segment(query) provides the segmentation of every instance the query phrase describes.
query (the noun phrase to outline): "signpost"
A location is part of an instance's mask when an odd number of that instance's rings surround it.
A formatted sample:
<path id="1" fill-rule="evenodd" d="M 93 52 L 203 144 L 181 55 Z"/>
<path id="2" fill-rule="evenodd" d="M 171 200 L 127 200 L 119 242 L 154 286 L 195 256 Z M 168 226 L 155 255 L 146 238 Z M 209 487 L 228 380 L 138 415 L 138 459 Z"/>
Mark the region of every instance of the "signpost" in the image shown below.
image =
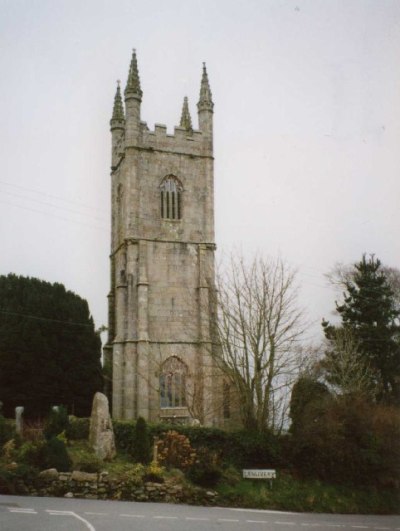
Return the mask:
<path id="1" fill-rule="evenodd" d="M 276 470 L 272 469 L 243 469 L 243 478 L 248 479 L 265 479 L 269 480 L 270 486 L 272 489 L 272 479 L 276 479 Z"/>

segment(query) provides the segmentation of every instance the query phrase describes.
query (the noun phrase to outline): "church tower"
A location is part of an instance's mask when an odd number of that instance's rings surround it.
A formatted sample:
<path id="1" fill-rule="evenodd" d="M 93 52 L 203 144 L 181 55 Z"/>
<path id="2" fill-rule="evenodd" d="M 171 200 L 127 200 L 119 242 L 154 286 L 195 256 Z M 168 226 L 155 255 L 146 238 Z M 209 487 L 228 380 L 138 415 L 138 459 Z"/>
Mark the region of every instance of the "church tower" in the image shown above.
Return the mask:
<path id="1" fill-rule="evenodd" d="M 106 361 L 112 366 L 112 409 L 114 418 L 133 419 L 141 416 L 150 421 L 166 421 L 189 422 L 195 418 L 205 425 L 220 425 L 220 401 L 217 395 L 221 384 L 212 357 L 215 342 L 212 337 L 215 294 L 214 279 L 214 251 L 213 102 L 205 64 L 202 73 L 199 101 L 197 105 L 199 130 L 193 128 L 187 96 L 183 102 L 180 125 L 175 127 L 173 135 L 167 134 L 166 127 L 157 123 L 152 131 L 141 119 L 142 93 L 136 55 L 133 51 L 123 102 L 119 83 L 116 92 L 111 122 L 112 148 L 111 184 L 112 190 L 112 213 L 108 341 L 105 350 Z"/>

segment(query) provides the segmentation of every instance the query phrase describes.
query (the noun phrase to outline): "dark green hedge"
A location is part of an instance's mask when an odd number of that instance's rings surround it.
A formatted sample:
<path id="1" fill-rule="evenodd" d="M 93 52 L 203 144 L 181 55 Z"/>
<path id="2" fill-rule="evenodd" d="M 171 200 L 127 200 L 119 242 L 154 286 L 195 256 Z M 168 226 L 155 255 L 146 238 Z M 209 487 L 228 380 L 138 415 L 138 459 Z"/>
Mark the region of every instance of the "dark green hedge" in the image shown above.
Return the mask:
<path id="1" fill-rule="evenodd" d="M 66 433 L 68 439 L 73 440 L 88 439 L 89 436 L 90 418 L 81 418 L 70 415 L 69 418 L 69 424 L 67 428 Z"/>
<path id="2" fill-rule="evenodd" d="M 169 430 L 174 430 L 188 437 L 194 449 L 204 448 L 217 454 L 222 462 L 240 467 L 256 466 L 261 467 L 275 467 L 283 465 L 279 438 L 271 434 L 253 434 L 246 431 L 227 432 L 216 428 L 195 427 L 163 424 L 148 425 L 149 436 L 152 441 L 156 437 L 160 437 Z M 114 421 L 113 424 L 117 448 L 134 455 L 135 422 L 129 421 Z"/>
<path id="3" fill-rule="evenodd" d="M 9 420 L 10 419 L 5 419 L 0 413 L 0 448 L 9 440 L 15 437 L 15 424 L 14 422 Z"/>

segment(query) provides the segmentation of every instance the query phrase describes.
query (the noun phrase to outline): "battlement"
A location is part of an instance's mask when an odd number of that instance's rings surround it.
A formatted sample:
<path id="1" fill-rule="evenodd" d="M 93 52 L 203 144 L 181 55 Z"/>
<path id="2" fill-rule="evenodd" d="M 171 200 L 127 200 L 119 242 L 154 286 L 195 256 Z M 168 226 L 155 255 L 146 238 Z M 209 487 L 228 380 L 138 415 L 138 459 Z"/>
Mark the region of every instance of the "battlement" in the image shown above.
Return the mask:
<path id="1" fill-rule="evenodd" d="M 146 122 L 141 121 L 141 109 L 142 93 L 135 49 L 133 51 L 126 87 L 124 92 L 125 98 L 125 106 L 123 102 L 119 82 L 118 83 L 114 101 L 113 113 L 110 122 L 112 137 L 112 170 L 116 169 L 120 164 L 126 153 L 127 149 L 133 148 L 141 150 L 155 151 L 197 157 L 212 157 L 213 151 L 213 101 L 205 64 L 203 63 L 199 102 L 197 103 L 198 113 L 198 130 L 193 130 L 187 95 L 184 98 L 179 126 L 175 126 L 173 134 L 167 134 L 167 127 L 163 124 L 156 123 L 153 130 L 149 129 Z"/>
<path id="2" fill-rule="evenodd" d="M 164 151 L 177 151 L 182 153 L 186 153 L 190 155 L 202 155 L 209 145 L 206 142 L 207 137 L 203 132 L 198 130 L 188 131 L 185 127 L 179 126 L 174 126 L 174 134 L 168 134 L 166 125 L 162 124 L 156 123 L 153 130 L 149 130 L 146 122 L 141 122 L 141 129 L 142 147 L 147 148 Z"/>

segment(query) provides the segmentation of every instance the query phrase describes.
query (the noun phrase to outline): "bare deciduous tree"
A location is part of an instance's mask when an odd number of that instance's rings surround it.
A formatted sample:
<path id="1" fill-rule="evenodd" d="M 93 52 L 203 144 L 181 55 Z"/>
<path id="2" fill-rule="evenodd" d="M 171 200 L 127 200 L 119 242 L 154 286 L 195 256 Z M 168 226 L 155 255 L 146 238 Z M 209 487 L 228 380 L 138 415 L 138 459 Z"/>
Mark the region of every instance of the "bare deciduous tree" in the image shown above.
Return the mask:
<path id="1" fill-rule="evenodd" d="M 231 258 L 228 270 L 217 278 L 218 298 L 217 302 L 216 335 L 219 345 L 215 355 L 217 364 L 229 379 L 238 397 L 241 419 L 246 428 L 262 432 L 269 428 L 279 428 L 285 408 L 285 393 L 298 374 L 301 364 L 298 345 L 305 328 L 303 313 L 298 307 L 295 274 L 281 259 L 267 260 L 257 257 L 248 263 L 240 256 Z"/>
<path id="2" fill-rule="evenodd" d="M 336 287 L 339 291 L 346 290 L 349 283 L 353 282 L 356 271 L 353 264 L 344 264 L 338 261 L 329 272 L 325 276 L 330 284 Z M 389 266 L 381 265 L 381 271 L 385 276 L 390 287 L 394 295 L 394 300 L 397 308 L 400 308 L 400 270 Z"/>
<path id="3" fill-rule="evenodd" d="M 328 383 L 332 384 L 335 390 L 345 394 L 350 394 L 354 393 L 368 396 L 373 395 L 374 389 L 374 378 L 372 369 L 366 364 L 359 351 L 359 343 L 349 328 L 337 328 L 334 333 L 334 340 L 329 342 L 329 347 L 324 358 L 319 364 Z"/>

